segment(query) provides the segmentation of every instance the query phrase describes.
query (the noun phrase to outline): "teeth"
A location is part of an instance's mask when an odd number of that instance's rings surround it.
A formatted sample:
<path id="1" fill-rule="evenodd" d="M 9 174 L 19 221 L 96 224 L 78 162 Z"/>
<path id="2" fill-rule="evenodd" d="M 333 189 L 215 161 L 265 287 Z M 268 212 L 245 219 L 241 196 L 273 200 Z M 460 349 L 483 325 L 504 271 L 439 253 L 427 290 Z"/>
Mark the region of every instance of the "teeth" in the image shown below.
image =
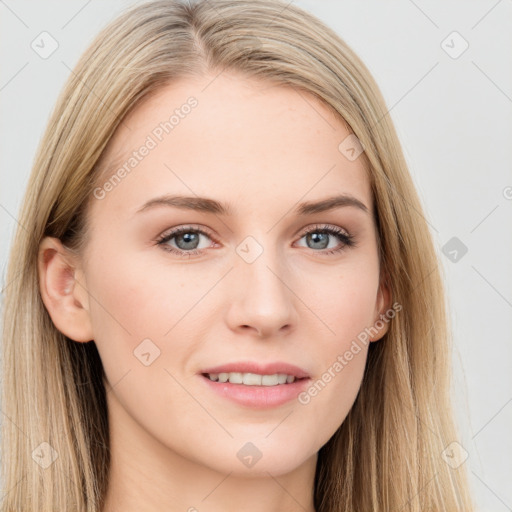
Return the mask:
<path id="1" fill-rule="evenodd" d="M 252 373 L 247 373 L 231 372 L 229 373 L 215 373 L 207 374 L 210 380 L 221 382 L 221 383 L 228 382 L 235 384 L 272 386 L 288 383 L 293 383 L 295 380 L 295 376 L 284 374 L 263 375 Z"/>

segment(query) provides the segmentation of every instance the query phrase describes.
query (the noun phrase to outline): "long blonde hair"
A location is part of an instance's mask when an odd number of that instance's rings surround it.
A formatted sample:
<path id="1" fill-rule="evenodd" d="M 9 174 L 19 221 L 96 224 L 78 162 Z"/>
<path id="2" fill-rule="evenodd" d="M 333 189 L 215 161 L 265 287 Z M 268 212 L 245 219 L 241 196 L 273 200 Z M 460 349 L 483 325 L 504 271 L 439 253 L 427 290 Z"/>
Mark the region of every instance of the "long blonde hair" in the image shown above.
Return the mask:
<path id="1" fill-rule="evenodd" d="M 78 252 L 87 244 L 87 209 L 101 170 L 104 149 L 127 113 L 153 92 L 177 79 L 230 70 L 313 94 L 337 115 L 362 142 L 374 199 L 382 273 L 388 281 L 394 300 L 403 306 L 382 340 L 370 344 L 364 379 L 357 398 L 345 421 L 319 452 L 313 497 L 317 512 L 373 512 L 473 511 L 464 464 L 454 469 L 443 460 L 442 452 L 457 436 L 452 416 L 450 392 L 450 340 L 443 286 L 433 242 L 383 97 L 367 68 L 339 36 L 312 15 L 279 0 L 211 0 L 188 3 L 169 0 L 159 0 L 132 7 L 103 29 L 80 59 L 60 95 L 35 158 L 11 251 L 4 293 L 2 361 L 2 464 L 5 494 L 1 511 L 100 511 L 108 482 L 109 438 L 103 368 L 94 342 L 76 343 L 57 331 L 39 294 L 37 262 L 39 244 L 45 235 L 57 237 Z M 52 464 L 36 464 L 38 455 L 48 461 Z"/>

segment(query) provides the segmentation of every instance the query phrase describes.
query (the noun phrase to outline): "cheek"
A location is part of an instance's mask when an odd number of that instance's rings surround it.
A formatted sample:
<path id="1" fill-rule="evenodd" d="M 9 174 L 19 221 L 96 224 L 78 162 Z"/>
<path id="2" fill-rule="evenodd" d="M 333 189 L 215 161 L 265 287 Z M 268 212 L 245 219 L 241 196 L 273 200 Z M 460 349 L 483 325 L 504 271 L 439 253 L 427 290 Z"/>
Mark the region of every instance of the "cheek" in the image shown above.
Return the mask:
<path id="1" fill-rule="evenodd" d="M 310 425 L 316 432 L 318 437 L 326 442 L 335 432 L 344 421 L 354 403 L 360 388 L 364 372 L 368 350 L 368 341 L 361 341 L 361 334 L 360 324 L 353 316 L 349 321 L 337 324 L 337 335 L 331 341 L 324 337 L 319 344 L 316 353 L 321 356 L 323 364 L 320 371 L 312 380 L 309 387 L 297 396 L 298 408 L 303 408 Z M 350 307 L 344 313 L 354 312 Z M 362 314 L 360 320 L 364 319 Z"/>
<path id="2" fill-rule="evenodd" d="M 318 419 L 324 437 L 330 437 L 345 419 L 357 396 L 364 372 L 369 344 L 370 330 L 375 320 L 375 311 L 378 286 L 378 265 L 376 260 L 370 258 L 352 265 L 340 266 L 338 271 L 328 280 L 324 280 L 324 287 L 316 283 L 303 292 L 314 305 L 314 311 L 320 323 L 323 335 L 317 337 L 315 354 L 322 363 L 319 373 L 306 391 L 298 396 L 298 402 L 307 410 L 308 417 Z"/>
<path id="3" fill-rule="evenodd" d="M 202 326 L 198 319 L 206 315 L 210 302 L 201 300 L 215 283 L 216 277 L 203 272 L 200 276 L 191 266 L 177 264 L 172 268 L 164 258 L 156 263 L 132 252 L 112 249 L 105 242 L 104 250 L 92 257 L 87 280 L 88 287 L 91 293 L 90 306 L 95 342 L 98 348 L 108 381 L 112 385 L 125 378 L 134 386 L 136 382 L 138 391 L 143 387 L 152 391 L 149 395 L 129 398 L 135 403 L 145 403 L 149 408 L 152 402 L 158 410 L 156 389 L 162 389 L 162 382 L 171 389 L 180 389 L 166 371 L 174 374 L 186 367 L 196 347 L 192 341 L 198 338 Z M 163 388 L 159 403 L 170 403 L 166 392 Z"/>
<path id="4" fill-rule="evenodd" d="M 134 375 L 139 371 L 146 370 L 163 361 L 166 351 L 164 334 L 169 331 L 182 315 L 181 307 L 175 307 L 177 293 L 183 293 L 180 283 L 173 281 L 173 275 L 167 274 L 165 279 L 149 265 L 144 265 L 126 251 L 114 251 L 109 247 L 105 247 L 101 254 L 92 258 L 87 279 L 87 284 L 91 296 L 89 302 L 95 342 L 98 348 L 108 380 L 113 385 L 129 371 Z M 152 365 L 148 368 L 143 364 L 150 361 Z"/>
<path id="5" fill-rule="evenodd" d="M 158 304 L 154 297 L 155 290 L 147 279 L 148 270 L 136 265 L 128 258 L 118 257 L 110 258 L 108 254 L 104 254 L 104 261 L 110 264 L 100 262 L 94 265 L 93 270 L 88 277 L 88 283 L 91 293 L 94 297 L 91 302 L 91 315 L 95 332 L 98 338 L 109 339 L 109 343 L 119 339 L 128 339 L 134 342 L 141 336 L 146 337 L 150 334 L 147 330 L 150 325 L 153 332 L 158 332 L 157 326 L 153 323 L 159 312 L 154 309 Z"/>
<path id="6" fill-rule="evenodd" d="M 300 296 L 316 318 L 320 330 L 318 338 L 327 341 L 327 353 L 337 350 L 342 350 L 345 344 L 361 333 L 364 329 L 372 326 L 375 319 L 379 281 L 379 271 L 378 260 L 371 254 L 362 254 L 361 257 L 348 259 L 336 266 L 325 269 L 303 283 L 299 292 Z M 305 327 L 312 322 L 304 320 Z"/>
<path id="7" fill-rule="evenodd" d="M 189 340 L 193 338 L 194 325 L 190 325 L 185 316 L 204 291 L 185 286 L 189 278 L 181 271 L 172 272 L 150 264 L 134 256 L 122 256 L 104 251 L 100 257 L 91 264 L 87 282 L 91 294 L 90 307 L 95 339 L 109 386 L 115 388 L 113 392 L 125 411 L 133 418 L 137 418 L 149 426 L 162 429 L 161 436 L 169 435 L 164 426 L 170 421 L 179 421 L 171 416 L 175 413 L 179 416 L 193 411 L 194 404 L 180 384 L 187 384 L 175 369 L 186 363 L 193 348 Z M 172 403 L 179 403 L 177 410 L 167 406 Z M 104 262 L 116 262 L 109 265 Z"/>
<path id="8" fill-rule="evenodd" d="M 103 251 L 100 258 L 96 259 L 90 266 L 91 270 L 87 278 L 88 286 L 93 296 L 90 303 L 93 325 L 97 338 L 130 340 L 127 342 L 135 345 L 145 338 L 163 339 L 164 335 L 179 321 L 204 292 L 203 287 L 190 286 L 190 276 L 180 268 L 170 271 L 168 267 L 148 261 L 142 257 L 125 252 L 124 254 Z"/>

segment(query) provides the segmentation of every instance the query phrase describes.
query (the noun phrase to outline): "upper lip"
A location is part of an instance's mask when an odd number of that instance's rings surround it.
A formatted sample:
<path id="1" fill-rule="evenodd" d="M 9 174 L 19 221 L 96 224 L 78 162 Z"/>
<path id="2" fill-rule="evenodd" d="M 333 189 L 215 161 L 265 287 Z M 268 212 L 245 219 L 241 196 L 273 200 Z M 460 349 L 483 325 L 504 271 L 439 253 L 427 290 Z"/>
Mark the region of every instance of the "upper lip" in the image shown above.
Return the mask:
<path id="1" fill-rule="evenodd" d="M 237 372 L 242 373 L 254 373 L 263 375 L 284 374 L 290 375 L 299 378 L 308 378 L 309 374 L 304 370 L 295 365 L 283 362 L 279 362 L 261 363 L 249 361 L 242 361 L 238 362 L 234 362 L 221 365 L 204 369 L 199 373 L 205 373 L 212 374 Z"/>

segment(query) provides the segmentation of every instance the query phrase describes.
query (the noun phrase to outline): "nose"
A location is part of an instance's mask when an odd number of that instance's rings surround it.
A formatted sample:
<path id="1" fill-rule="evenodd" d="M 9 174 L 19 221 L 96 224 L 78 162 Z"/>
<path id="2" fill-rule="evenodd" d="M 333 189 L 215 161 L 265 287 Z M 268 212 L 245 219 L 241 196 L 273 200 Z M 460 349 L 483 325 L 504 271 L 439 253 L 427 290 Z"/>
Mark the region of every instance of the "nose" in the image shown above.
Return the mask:
<path id="1" fill-rule="evenodd" d="M 251 264 L 239 257 L 236 263 L 230 279 L 231 292 L 229 295 L 231 300 L 227 316 L 227 321 L 231 329 L 240 333 L 252 333 L 261 338 L 271 338 L 290 332 L 296 327 L 298 319 L 297 305 L 298 299 L 293 292 L 290 273 L 286 271 L 286 264 L 276 256 L 274 251 L 267 249 Z"/>

